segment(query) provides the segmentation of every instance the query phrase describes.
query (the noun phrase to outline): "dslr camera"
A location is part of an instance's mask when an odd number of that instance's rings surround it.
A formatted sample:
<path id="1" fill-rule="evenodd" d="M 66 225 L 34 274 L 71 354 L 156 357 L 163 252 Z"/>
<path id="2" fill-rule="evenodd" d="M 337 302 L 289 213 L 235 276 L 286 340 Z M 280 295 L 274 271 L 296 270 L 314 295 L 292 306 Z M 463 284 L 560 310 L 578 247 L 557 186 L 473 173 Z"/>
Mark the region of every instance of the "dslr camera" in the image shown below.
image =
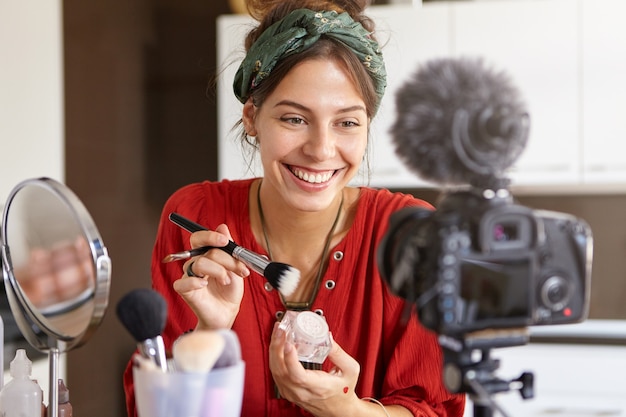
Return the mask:
<path id="1" fill-rule="evenodd" d="M 592 253 L 592 234 L 587 222 L 568 214 L 531 209 L 515 202 L 508 188 L 510 181 L 504 174 L 524 150 L 528 138 L 530 119 L 524 101 L 506 73 L 488 69 L 481 59 L 459 58 L 427 61 L 399 91 L 396 97 L 397 119 L 391 130 L 398 157 L 422 178 L 445 186 L 443 197 L 435 211 L 418 208 L 406 208 L 392 215 L 389 228 L 378 249 L 379 270 L 393 292 L 417 305 L 419 319 L 427 328 L 456 339 L 464 339 L 463 335 L 485 329 L 499 329 L 580 322 L 588 316 Z"/>
<path id="2" fill-rule="evenodd" d="M 389 229 L 379 248 L 379 269 L 395 294 L 417 303 L 419 321 L 426 327 L 440 334 L 457 336 L 483 329 L 512 328 L 539 325 L 574 323 L 585 319 L 588 312 L 590 285 L 592 240 L 590 228 L 584 221 L 563 213 L 535 210 L 514 203 L 506 189 L 498 193 L 463 191 L 452 193 L 444 198 L 436 212 L 420 208 L 406 208 L 392 215 Z"/>

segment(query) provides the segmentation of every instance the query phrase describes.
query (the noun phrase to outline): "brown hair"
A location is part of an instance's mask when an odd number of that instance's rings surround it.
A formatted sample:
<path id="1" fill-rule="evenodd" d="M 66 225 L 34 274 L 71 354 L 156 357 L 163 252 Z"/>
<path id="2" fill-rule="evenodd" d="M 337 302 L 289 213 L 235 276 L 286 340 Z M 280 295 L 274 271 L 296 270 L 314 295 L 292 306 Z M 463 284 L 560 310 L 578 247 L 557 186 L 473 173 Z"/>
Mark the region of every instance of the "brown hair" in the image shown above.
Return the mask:
<path id="1" fill-rule="evenodd" d="M 282 19 L 290 13 L 295 10 L 304 8 L 316 11 L 328 11 L 332 10 L 341 13 L 345 12 L 349 14 L 355 22 L 359 23 L 370 32 L 374 32 L 374 24 L 372 20 L 364 14 L 364 10 L 369 4 L 368 0 L 359 1 L 357 0 L 338 0 L 334 1 L 324 0 L 247 0 L 246 5 L 251 16 L 259 22 L 259 25 L 254 29 L 250 31 L 245 41 L 246 52 L 263 31 L 276 22 Z"/>
<path id="2" fill-rule="evenodd" d="M 354 53 L 341 43 L 324 36 L 311 47 L 300 53 L 289 56 L 280 61 L 265 80 L 251 92 L 251 97 L 255 106 L 260 107 L 267 96 L 271 94 L 286 74 L 300 62 L 310 59 L 332 59 L 341 64 L 364 100 L 368 116 L 371 119 L 375 113 L 379 98 L 376 93 L 374 82 L 366 69 Z M 247 52 L 251 46 L 266 29 L 295 10 L 303 8 L 318 11 L 326 11 L 331 10 L 341 13 L 345 12 L 350 14 L 353 20 L 359 23 L 370 32 L 374 31 L 374 22 L 364 14 L 364 10 L 370 1 L 346 0 L 331 1 L 322 0 L 247 0 L 247 7 L 252 17 L 259 21 L 259 25 L 249 32 L 245 40 L 245 48 Z M 256 148 L 256 144 L 246 136 L 246 132 L 242 130 L 239 135 L 243 143 L 249 143 Z"/>
<path id="3" fill-rule="evenodd" d="M 278 62 L 268 77 L 251 92 L 250 96 L 255 106 L 260 107 L 267 96 L 271 94 L 288 72 L 297 64 L 309 59 L 333 59 L 343 67 L 364 101 L 369 119 L 373 118 L 380 100 L 371 76 L 357 56 L 344 45 L 327 37 L 323 36 L 313 46 L 300 53 L 289 56 Z M 375 26 L 373 20 L 364 14 L 364 10 L 370 4 L 369 0 L 247 0 L 246 5 L 251 16 L 259 22 L 258 26 L 249 31 L 245 39 L 244 45 L 246 53 L 263 32 L 274 23 L 282 19 L 294 10 L 305 8 L 316 11 L 334 11 L 338 13 L 348 13 L 354 21 L 359 23 L 368 31 L 373 34 Z M 240 119 L 232 129 L 238 131 L 238 136 L 248 167 L 252 171 L 252 162 L 258 146 L 254 138 L 248 136 Z M 364 156 L 365 169 L 362 173 L 369 181 L 370 175 L 369 147 Z"/>

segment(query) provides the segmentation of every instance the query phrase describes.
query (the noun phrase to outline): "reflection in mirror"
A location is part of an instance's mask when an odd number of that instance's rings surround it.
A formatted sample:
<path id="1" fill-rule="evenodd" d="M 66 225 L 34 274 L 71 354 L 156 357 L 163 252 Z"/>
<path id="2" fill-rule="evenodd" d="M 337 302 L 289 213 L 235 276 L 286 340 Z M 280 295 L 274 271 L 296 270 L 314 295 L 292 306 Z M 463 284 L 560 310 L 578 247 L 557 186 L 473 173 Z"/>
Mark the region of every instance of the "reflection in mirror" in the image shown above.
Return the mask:
<path id="1" fill-rule="evenodd" d="M 5 243 L 8 248 L 18 293 L 30 312 L 46 325 L 44 326 L 62 340 L 76 338 L 87 329 L 94 311 L 96 280 L 96 268 L 81 218 L 69 205 L 66 196 L 53 192 L 43 184 L 33 183 L 25 186 L 15 194 L 7 207 L 10 214 L 5 220 Z"/>
<path id="2" fill-rule="evenodd" d="M 63 184 L 48 178 L 25 180 L 13 189 L 5 205 L 2 218 L 2 264 L 6 294 L 15 320 L 25 339 L 38 350 L 48 352 L 50 375 L 48 417 L 57 417 L 58 407 L 58 389 L 57 382 L 59 354 L 84 344 L 101 322 L 108 304 L 111 269 L 110 258 L 92 219 L 80 200 Z"/>
<path id="3" fill-rule="evenodd" d="M 94 269 L 88 245 L 83 236 L 78 236 L 75 242 L 66 242 L 62 240 L 51 247 L 45 247 L 38 245 L 30 248 L 28 256 L 24 263 L 16 265 L 14 257 L 14 272 L 15 278 L 27 301 L 37 311 L 50 323 L 50 327 L 62 337 L 73 337 L 79 335 L 85 328 L 90 319 L 93 312 L 93 299 L 95 287 Z"/>

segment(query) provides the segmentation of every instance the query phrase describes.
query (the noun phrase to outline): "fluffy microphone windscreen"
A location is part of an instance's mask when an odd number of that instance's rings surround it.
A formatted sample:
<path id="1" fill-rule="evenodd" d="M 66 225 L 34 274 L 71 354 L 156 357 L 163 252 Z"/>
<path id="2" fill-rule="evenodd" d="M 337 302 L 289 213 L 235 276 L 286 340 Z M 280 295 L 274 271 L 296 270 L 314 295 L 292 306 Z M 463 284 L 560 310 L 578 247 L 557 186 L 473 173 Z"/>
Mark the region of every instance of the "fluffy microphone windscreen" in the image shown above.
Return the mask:
<path id="1" fill-rule="evenodd" d="M 157 291 L 150 289 L 135 289 L 125 295 L 117 304 L 116 311 L 118 318 L 134 338 L 138 342 L 154 338 L 160 335 L 165 325 L 167 317 L 167 305 L 165 300 Z"/>
<path id="2" fill-rule="evenodd" d="M 477 57 L 433 59 L 420 65 L 414 75 L 405 82 L 396 95 L 397 118 L 391 130 L 397 154 L 407 167 L 422 178 L 442 185 L 453 184 L 485 185 L 493 178 L 501 178 L 524 150 L 529 134 L 529 113 L 520 93 L 507 72 L 494 69 Z"/>

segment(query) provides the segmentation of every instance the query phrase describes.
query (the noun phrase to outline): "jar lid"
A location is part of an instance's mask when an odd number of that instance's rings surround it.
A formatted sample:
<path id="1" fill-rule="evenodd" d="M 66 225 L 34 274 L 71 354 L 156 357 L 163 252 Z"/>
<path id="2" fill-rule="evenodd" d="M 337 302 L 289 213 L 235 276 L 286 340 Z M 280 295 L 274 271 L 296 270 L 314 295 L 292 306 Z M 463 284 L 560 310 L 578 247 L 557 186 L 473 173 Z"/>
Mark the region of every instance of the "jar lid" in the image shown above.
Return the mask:
<path id="1" fill-rule="evenodd" d="M 327 340 L 329 329 L 327 322 L 323 317 L 311 311 L 302 311 L 297 316 L 294 325 L 294 330 L 302 340 L 312 344 L 321 343 Z"/>

